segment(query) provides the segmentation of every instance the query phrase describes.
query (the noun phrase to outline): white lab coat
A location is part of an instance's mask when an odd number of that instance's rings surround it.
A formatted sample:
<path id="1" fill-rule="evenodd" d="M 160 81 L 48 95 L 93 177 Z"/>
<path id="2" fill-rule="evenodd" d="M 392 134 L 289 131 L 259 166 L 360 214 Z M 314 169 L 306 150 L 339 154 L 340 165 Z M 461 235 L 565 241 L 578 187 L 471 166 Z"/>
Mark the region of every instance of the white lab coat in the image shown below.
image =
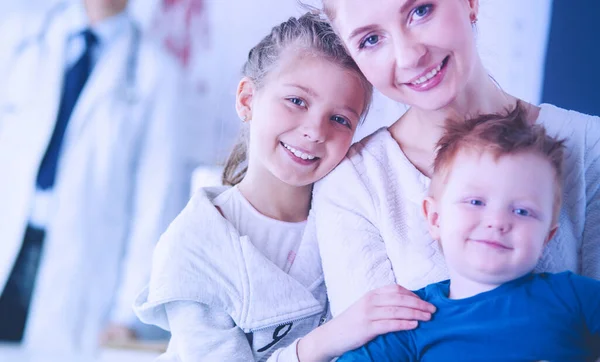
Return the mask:
<path id="1" fill-rule="evenodd" d="M 180 84 L 175 68 L 159 50 L 142 37 L 137 48 L 134 43 L 138 29 L 132 22 L 131 27 L 98 61 L 72 114 L 64 139 L 54 191 L 56 196 L 45 240 L 24 341 L 28 346 L 58 349 L 95 349 L 100 329 L 109 321 L 131 324 L 136 320 L 131 307 L 137 293 L 148 281 L 153 248 L 161 234 L 187 201 L 190 171 L 181 149 L 185 127 L 176 102 Z M 0 29 L 0 53 L 12 52 L 4 66 L 8 73 L 0 73 L 0 291 L 4 288 L 19 251 L 31 210 L 37 172 L 54 128 L 61 92 L 67 31 L 61 17 L 69 5 L 55 7 L 52 18 L 28 14 L 24 23 L 11 22 L 9 30 Z M 128 59 L 133 52 L 129 49 L 137 49 L 137 67 L 128 67 Z M 134 82 L 127 80 L 128 68 L 136 68 Z M 1 47 L 17 45 L 8 50 Z"/>

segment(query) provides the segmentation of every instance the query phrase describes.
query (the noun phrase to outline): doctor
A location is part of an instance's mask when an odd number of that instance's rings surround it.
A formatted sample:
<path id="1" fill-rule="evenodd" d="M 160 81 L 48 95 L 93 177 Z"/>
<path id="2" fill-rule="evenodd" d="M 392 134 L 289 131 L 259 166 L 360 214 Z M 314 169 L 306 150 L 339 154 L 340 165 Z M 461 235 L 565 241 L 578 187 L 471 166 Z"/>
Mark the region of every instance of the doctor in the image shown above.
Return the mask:
<path id="1" fill-rule="evenodd" d="M 94 350 L 103 331 L 131 331 L 136 320 L 131 307 L 136 292 L 146 284 L 154 245 L 168 224 L 185 205 L 189 188 L 189 174 L 181 147 L 186 130 L 176 102 L 179 84 L 174 65 L 144 38 L 126 11 L 127 0 L 84 0 L 61 2 L 42 16 L 28 14 L 21 23 L 14 19 L 0 33 L 0 54 L 12 54 L 0 66 L 0 328 L 0 340 L 22 341 L 26 346 L 64 350 Z"/>

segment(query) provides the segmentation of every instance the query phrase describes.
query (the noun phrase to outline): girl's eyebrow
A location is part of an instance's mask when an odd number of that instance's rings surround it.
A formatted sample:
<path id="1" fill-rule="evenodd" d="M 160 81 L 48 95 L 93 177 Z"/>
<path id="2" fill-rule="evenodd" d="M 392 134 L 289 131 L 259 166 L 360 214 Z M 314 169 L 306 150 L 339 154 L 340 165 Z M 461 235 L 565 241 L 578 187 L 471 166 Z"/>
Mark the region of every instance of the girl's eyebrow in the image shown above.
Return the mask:
<path id="1" fill-rule="evenodd" d="M 299 85 L 297 84 L 287 83 L 283 85 L 285 86 L 294 87 L 299 89 L 305 92 L 314 97 L 318 97 L 318 94 L 313 90 L 304 86 Z"/>
<path id="2" fill-rule="evenodd" d="M 313 90 L 307 87 L 297 84 L 289 83 L 285 83 L 284 86 L 294 87 L 299 89 L 316 98 L 319 98 L 319 95 Z M 349 106 L 345 105 L 339 107 L 353 114 L 358 118 L 360 118 L 360 115 L 356 110 Z"/>

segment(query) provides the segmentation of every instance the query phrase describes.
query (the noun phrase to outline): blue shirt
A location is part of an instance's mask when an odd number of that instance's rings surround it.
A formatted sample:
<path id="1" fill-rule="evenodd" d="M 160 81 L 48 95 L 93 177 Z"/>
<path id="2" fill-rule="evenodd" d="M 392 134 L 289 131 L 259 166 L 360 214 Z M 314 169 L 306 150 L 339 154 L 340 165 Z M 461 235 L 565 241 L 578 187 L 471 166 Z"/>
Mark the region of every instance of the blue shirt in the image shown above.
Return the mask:
<path id="1" fill-rule="evenodd" d="M 430 321 L 421 323 L 416 330 L 390 333 L 378 337 L 364 346 L 342 356 L 338 362 L 363 361 L 542 361 L 593 361 L 600 356 L 600 282 L 569 272 L 556 274 L 530 274 L 505 284 L 493 290 L 464 299 L 454 300 L 448 298 L 450 281 L 432 284 L 416 292 L 422 299 L 435 305 L 438 309 Z"/>

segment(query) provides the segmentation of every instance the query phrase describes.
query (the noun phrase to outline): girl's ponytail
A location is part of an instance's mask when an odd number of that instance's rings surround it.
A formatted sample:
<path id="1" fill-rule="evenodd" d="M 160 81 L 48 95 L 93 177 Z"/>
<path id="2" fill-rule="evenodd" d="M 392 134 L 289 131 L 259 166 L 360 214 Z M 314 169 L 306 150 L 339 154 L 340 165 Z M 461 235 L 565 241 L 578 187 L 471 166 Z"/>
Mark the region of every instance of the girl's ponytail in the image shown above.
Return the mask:
<path id="1" fill-rule="evenodd" d="M 246 174 L 247 168 L 248 141 L 247 130 L 247 126 L 245 123 L 242 130 L 234 147 L 225 164 L 222 174 L 222 185 L 233 186 L 239 184 Z"/>

